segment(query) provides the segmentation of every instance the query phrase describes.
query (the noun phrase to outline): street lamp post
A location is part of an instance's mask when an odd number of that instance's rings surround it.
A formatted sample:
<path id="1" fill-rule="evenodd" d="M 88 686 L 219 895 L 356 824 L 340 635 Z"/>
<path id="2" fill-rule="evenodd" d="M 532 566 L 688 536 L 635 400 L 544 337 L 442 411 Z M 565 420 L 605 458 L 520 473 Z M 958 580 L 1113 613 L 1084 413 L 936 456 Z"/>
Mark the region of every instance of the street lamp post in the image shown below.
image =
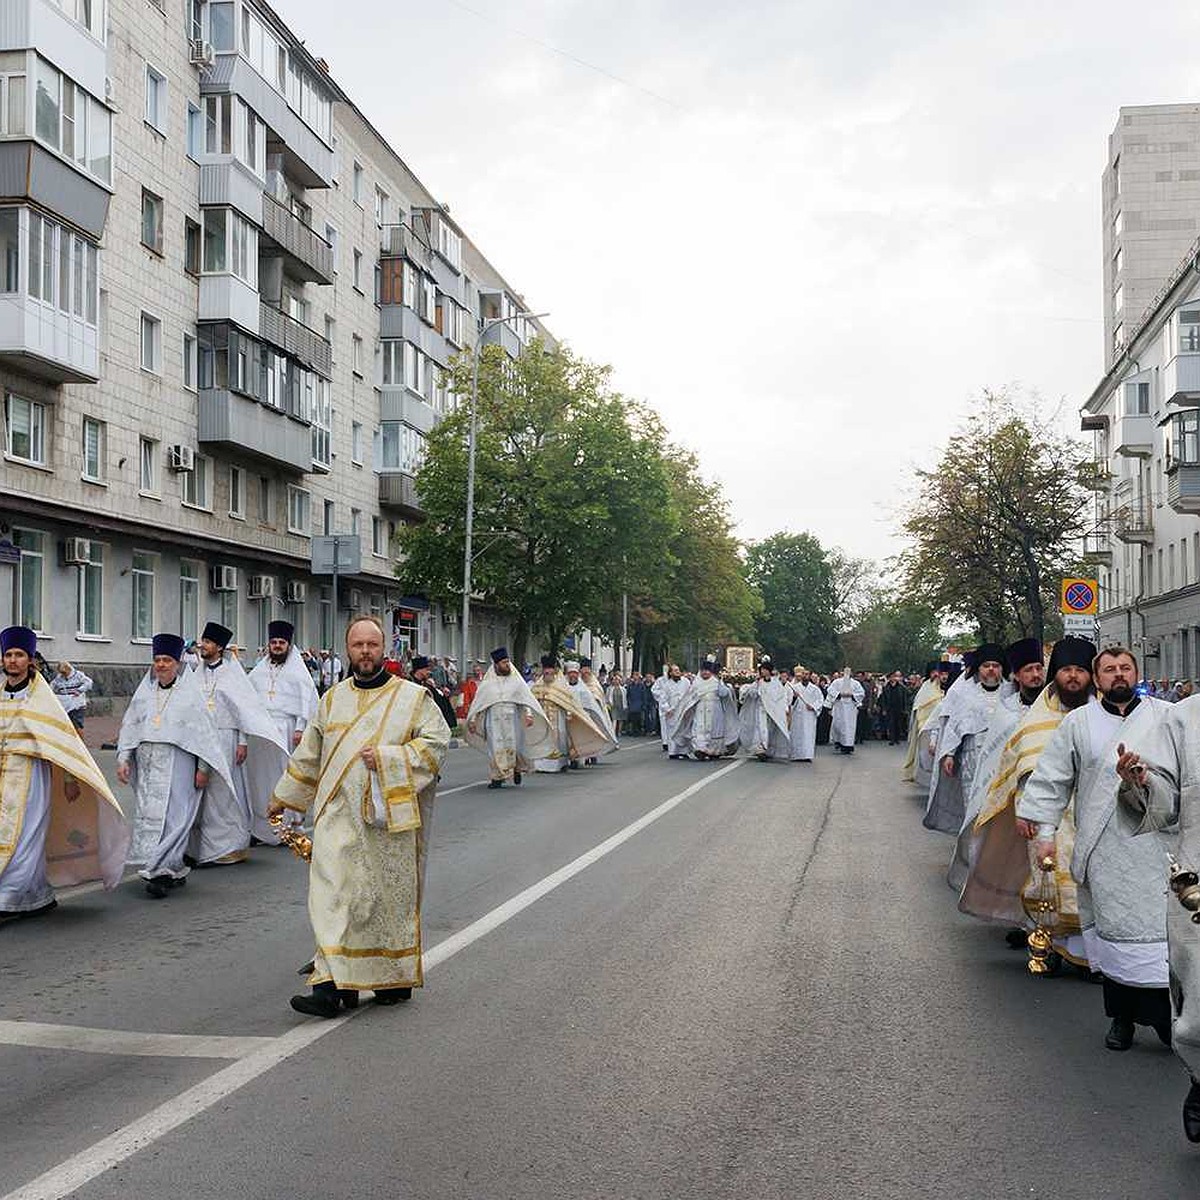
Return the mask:
<path id="1" fill-rule="evenodd" d="M 548 313 L 519 312 L 500 317 L 486 319 L 473 347 L 471 392 L 469 406 L 468 464 L 466 506 L 459 674 L 460 686 L 467 678 L 471 587 L 475 473 L 477 427 L 477 400 L 480 357 L 486 335 L 493 328 L 520 319 L 530 320 L 545 317 Z"/>

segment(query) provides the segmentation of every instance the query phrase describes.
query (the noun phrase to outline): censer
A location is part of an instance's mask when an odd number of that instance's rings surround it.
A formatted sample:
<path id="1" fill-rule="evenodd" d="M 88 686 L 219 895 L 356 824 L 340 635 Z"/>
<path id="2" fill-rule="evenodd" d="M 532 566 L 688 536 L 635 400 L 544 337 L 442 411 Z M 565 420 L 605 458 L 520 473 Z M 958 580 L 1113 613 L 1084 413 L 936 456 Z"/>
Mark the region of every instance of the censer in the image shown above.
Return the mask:
<path id="1" fill-rule="evenodd" d="M 1055 872 L 1055 858 L 1047 855 L 1036 863 L 1040 874 L 1035 888 L 1022 896 L 1022 903 L 1026 912 L 1034 922 L 1035 928 L 1029 933 L 1027 945 L 1029 954 L 1028 969 L 1032 974 L 1041 975 L 1052 974 L 1056 969 L 1051 960 L 1053 949 L 1053 931 L 1057 923 L 1060 904 L 1058 887 Z"/>
<path id="2" fill-rule="evenodd" d="M 282 812 L 268 815 L 268 823 L 276 833 L 281 843 L 286 846 L 299 858 L 306 862 L 311 862 L 313 844 L 312 839 L 305 834 L 302 829 L 284 825 Z"/>
<path id="3" fill-rule="evenodd" d="M 1200 924 L 1200 875 L 1195 871 L 1184 867 L 1169 853 L 1169 886 L 1183 908 L 1189 911 L 1193 923 Z"/>

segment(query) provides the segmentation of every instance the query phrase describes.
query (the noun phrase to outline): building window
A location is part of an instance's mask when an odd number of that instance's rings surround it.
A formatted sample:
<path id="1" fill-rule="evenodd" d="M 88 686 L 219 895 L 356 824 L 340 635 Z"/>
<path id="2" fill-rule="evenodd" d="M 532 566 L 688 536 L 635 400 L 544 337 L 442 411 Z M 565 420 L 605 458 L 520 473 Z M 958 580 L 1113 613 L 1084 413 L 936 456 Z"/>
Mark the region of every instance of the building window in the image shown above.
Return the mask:
<path id="1" fill-rule="evenodd" d="M 1171 439 L 1168 445 L 1168 467 L 1177 466 L 1200 466 L 1200 410 L 1192 409 L 1173 414 L 1171 420 Z"/>
<path id="2" fill-rule="evenodd" d="M 1123 283 L 1117 285 L 1113 295 L 1113 304 L 1114 312 L 1120 312 L 1123 307 Z"/>
<path id="3" fill-rule="evenodd" d="M 361 532 L 361 510 L 352 507 L 351 512 L 351 525 L 350 532 L 353 537 L 359 537 Z"/>
<path id="4" fill-rule="evenodd" d="M 362 338 L 356 334 L 352 336 L 352 371 L 361 377 L 363 370 L 363 343 Z"/>
<path id="5" fill-rule="evenodd" d="M 202 455 L 195 455 L 193 470 L 181 472 L 182 484 L 182 503 L 186 506 L 207 511 L 211 510 L 211 484 L 212 460 Z"/>
<path id="6" fill-rule="evenodd" d="M 362 465 L 363 440 L 362 436 L 363 432 L 363 425 L 359 422 L 352 422 L 351 431 L 351 460 L 353 465 Z"/>
<path id="7" fill-rule="evenodd" d="M 145 103 L 145 121 L 160 133 L 165 134 L 167 123 L 167 78 L 152 66 L 147 65 L 146 70 Z"/>
<path id="8" fill-rule="evenodd" d="M 82 423 L 82 444 L 83 466 L 82 478 L 90 482 L 103 482 L 105 478 L 105 453 L 106 431 L 104 422 L 85 416 Z"/>
<path id="9" fill-rule="evenodd" d="M 338 267 L 338 231 L 333 225 L 326 223 L 324 227 L 324 238 L 331 248 L 331 256 L 333 269 L 336 274 Z"/>
<path id="10" fill-rule="evenodd" d="M 1118 247 L 1113 259 L 1113 267 L 1114 275 L 1119 275 L 1123 269 L 1123 247 Z"/>
<path id="11" fill-rule="evenodd" d="M 288 513 L 287 528 L 289 533 L 305 536 L 310 536 L 311 530 L 311 496 L 307 490 L 289 485 L 287 489 L 287 503 Z"/>
<path id="12" fill-rule="evenodd" d="M 331 445 L 331 385 L 329 381 L 316 376 L 311 372 L 306 372 L 306 379 L 312 386 L 311 410 L 309 414 L 311 425 L 313 466 L 326 470 L 330 469 L 332 456 Z"/>
<path id="13" fill-rule="evenodd" d="M 425 451 L 425 439 L 418 431 L 401 422 L 383 422 L 380 427 L 378 470 L 400 472 L 415 476 L 423 462 Z"/>
<path id="14" fill-rule="evenodd" d="M 334 346 L 336 330 L 336 319 L 327 314 L 324 319 L 324 332 L 325 340 L 330 343 L 331 353 L 331 361 L 337 361 L 334 357 Z"/>
<path id="15" fill-rule="evenodd" d="M 362 288 L 362 271 L 363 253 L 356 247 L 353 251 L 352 284 L 355 289 L 361 292 Z"/>
<path id="16" fill-rule="evenodd" d="M 189 101 L 187 105 L 187 155 L 197 162 L 204 151 L 205 125 L 204 113 L 197 105 Z"/>
<path id="17" fill-rule="evenodd" d="M 154 556 L 147 553 L 134 551 L 132 558 L 131 576 L 132 580 L 132 625 L 131 634 L 134 641 L 148 641 L 153 637 L 155 621 L 154 598 L 155 585 Z"/>
<path id="18" fill-rule="evenodd" d="M 161 255 L 163 247 L 163 199 L 143 187 L 141 205 L 141 241 L 144 246 Z"/>
<path id="19" fill-rule="evenodd" d="M 334 533 L 335 519 L 335 501 L 326 498 L 323 502 L 322 532 L 325 536 L 329 536 Z"/>
<path id="20" fill-rule="evenodd" d="M 374 556 L 385 557 L 387 549 L 386 527 L 381 517 L 372 516 L 372 552 Z"/>
<path id="21" fill-rule="evenodd" d="M 332 593 L 332 588 L 328 586 L 321 586 L 318 604 L 318 613 L 320 648 L 329 649 L 333 646 L 333 633 L 334 611 Z"/>
<path id="22" fill-rule="evenodd" d="M 262 524 L 269 525 L 273 524 L 272 487 L 270 478 L 260 475 L 258 483 L 258 519 Z"/>
<path id="23" fill-rule="evenodd" d="M 232 273 L 257 289 L 258 243 L 257 230 L 242 216 L 230 209 L 205 209 L 203 216 L 203 239 L 202 268 L 204 273 L 212 274 Z"/>
<path id="24" fill-rule="evenodd" d="M 143 437 L 139 439 L 139 490 L 142 494 L 154 496 L 158 495 L 157 474 L 157 441 Z"/>
<path id="25" fill-rule="evenodd" d="M 377 184 L 374 190 L 374 214 L 376 224 L 381 227 L 387 223 L 388 207 L 389 196 Z"/>
<path id="26" fill-rule="evenodd" d="M 237 591 L 220 593 L 220 622 L 234 634 L 232 641 L 237 642 L 237 634 L 239 610 L 239 597 Z"/>
<path id="27" fill-rule="evenodd" d="M 352 200 L 361 207 L 362 203 L 363 177 L 363 167 L 355 160 L 352 170 Z"/>
<path id="28" fill-rule="evenodd" d="M 34 212 L 29 212 L 28 292 L 31 298 L 73 313 L 94 327 L 98 322 L 98 251 L 96 245 Z"/>
<path id="29" fill-rule="evenodd" d="M 202 260 L 201 255 L 202 237 L 200 224 L 190 218 L 185 218 L 185 271 L 193 275 L 200 275 Z"/>
<path id="30" fill-rule="evenodd" d="M 11 207 L 0 209 L 0 253 L 4 257 L 0 270 L 0 290 L 6 293 L 14 293 L 20 290 L 21 281 L 20 266 L 21 259 L 20 242 L 20 211 L 16 208 Z"/>
<path id="31" fill-rule="evenodd" d="M 201 565 L 197 562 L 183 559 L 180 564 L 180 576 L 179 587 L 180 597 L 179 626 L 180 634 L 186 641 L 196 637 L 199 630 L 199 593 Z"/>
<path id="32" fill-rule="evenodd" d="M 1191 353 L 1200 351 L 1200 308 L 1179 310 L 1179 351 Z"/>
<path id="33" fill-rule="evenodd" d="M 245 472 L 241 467 L 229 466 L 229 515 L 234 518 L 245 519 Z"/>
<path id="34" fill-rule="evenodd" d="M 77 626 L 79 635 L 87 637 L 103 637 L 104 546 L 92 540 L 90 544 L 90 561 L 77 567 Z"/>
<path id="35" fill-rule="evenodd" d="M 1130 416 L 1148 415 L 1150 411 L 1150 382 L 1132 382 L 1124 384 L 1125 406 L 1125 415 Z"/>
<path id="36" fill-rule="evenodd" d="M 182 382 L 186 390 L 193 391 L 197 390 L 197 340 L 194 334 L 186 332 L 182 336 Z"/>
<path id="37" fill-rule="evenodd" d="M 37 58 L 35 69 L 35 116 L 34 133 L 37 139 L 107 185 L 111 180 L 111 111 L 42 58 Z M 23 72 L 4 76 L 3 99 L 4 133 L 14 136 L 24 134 L 25 78 Z"/>
<path id="38" fill-rule="evenodd" d="M 46 535 L 36 531 L 18 529 L 13 532 L 14 544 L 21 549 L 21 559 L 17 579 L 16 612 L 20 623 L 38 632 L 43 631 L 43 608 L 45 549 Z"/>
<path id="39" fill-rule="evenodd" d="M 160 319 L 143 312 L 140 321 L 140 363 L 142 370 L 157 374 L 162 374 L 162 328 Z"/>
<path id="40" fill-rule="evenodd" d="M 435 250 L 456 270 L 461 270 L 461 260 L 462 240 L 460 235 L 443 219 L 439 215 L 436 219 L 436 231 Z"/>
<path id="41" fill-rule="evenodd" d="M 46 405 L 6 392 L 5 405 L 6 431 L 6 445 L 8 457 L 24 462 L 41 466 L 47 465 L 47 428 L 49 413 Z"/>

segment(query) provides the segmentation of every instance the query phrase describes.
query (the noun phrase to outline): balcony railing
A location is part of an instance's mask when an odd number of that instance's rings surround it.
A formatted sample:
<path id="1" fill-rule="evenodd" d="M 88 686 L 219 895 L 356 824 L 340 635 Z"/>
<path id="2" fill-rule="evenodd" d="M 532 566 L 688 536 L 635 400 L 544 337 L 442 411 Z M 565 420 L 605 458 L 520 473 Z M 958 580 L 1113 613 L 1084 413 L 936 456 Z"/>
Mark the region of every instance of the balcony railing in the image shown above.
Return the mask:
<path id="1" fill-rule="evenodd" d="M 1086 562 L 1091 563 L 1109 564 L 1112 560 L 1112 549 L 1110 536 L 1108 532 L 1103 530 L 1097 530 L 1085 535 L 1083 542 L 1083 557 Z"/>
<path id="2" fill-rule="evenodd" d="M 269 194 L 263 193 L 263 231 L 267 239 L 291 259 L 298 275 L 309 282 L 328 284 L 333 282 L 333 251 L 329 243 L 287 207 Z"/>
<path id="3" fill-rule="evenodd" d="M 332 377 L 332 350 L 329 342 L 307 326 L 266 302 L 260 304 L 260 334 L 265 339 L 327 379 Z"/>
<path id="4" fill-rule="evenodd" d="M 380 239 L 381 255 L 385 257 L 407 257 L 430 271 L 432 262 L 432 249 L 413 230 L 409 225 L 403 224 L 384 225 L 380 231 Z"/>
<path id="5" fill-rule="evenodd" d="M 1086 461 L 1079 467 L 1079 484 L 1086 489 L 1096 491 L 1106 491 L 1111 482 L 1113 475 L 1107 460 Z"/>
<path id="6" fill-rule="evenodd" d="M 418 498 L 415 479 L 412 475 L 398 471 L 381 471 L 379 475 L 379 502 L 381 506 L 396 510 L 403 515 L 419 520 L 425 515 Z"/>
<path id="7" fill-rule="evenodd" d="M 1150 504 L 1134 502 L 1123 506 L 1116 510 L 1114 524 L 1116 536 L 1125 543 L 1152 544 L 1154 528 Z"/>

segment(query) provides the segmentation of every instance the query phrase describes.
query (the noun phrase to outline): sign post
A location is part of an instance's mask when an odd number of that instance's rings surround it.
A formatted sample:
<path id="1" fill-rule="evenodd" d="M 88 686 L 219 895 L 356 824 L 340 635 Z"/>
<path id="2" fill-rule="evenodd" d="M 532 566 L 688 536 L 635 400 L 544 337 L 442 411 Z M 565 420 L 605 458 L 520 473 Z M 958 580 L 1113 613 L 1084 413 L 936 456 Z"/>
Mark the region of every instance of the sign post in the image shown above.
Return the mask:
<path id="1" fill-rule="evenodd" d="M 360 536 L 356 534 L 336 534 L 312 537 L 310 542 L 312 559 L 311 570 L 314 575 L 332 575 L 334 624 L 339 605 L 338 587 L 341 574 L 358 574 L 361 570 L 361 545 Z M 331 635 L 336 636 L 335 631 L 331 630 Z"/>
<path id="2" fill-rule="evenodd" d="M 1099 624 L 1096 618 L 1098 610 L 1098 580 L 1068 576 L 1062 580 L 1060 595 L 1060 611 L 1062 616 L 1064 633 L 1068 636 L 1078 636 L 1096 642 L 1099 632 Z"/>

